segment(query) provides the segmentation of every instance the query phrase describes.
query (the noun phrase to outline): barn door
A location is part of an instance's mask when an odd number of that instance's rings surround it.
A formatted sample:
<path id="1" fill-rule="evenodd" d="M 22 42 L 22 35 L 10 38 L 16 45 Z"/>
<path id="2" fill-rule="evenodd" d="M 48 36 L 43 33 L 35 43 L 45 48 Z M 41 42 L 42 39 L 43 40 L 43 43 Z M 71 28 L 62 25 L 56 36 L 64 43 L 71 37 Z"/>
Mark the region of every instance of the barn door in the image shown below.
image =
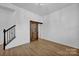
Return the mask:
<path id="1" fill-rule="evenodd" d="M 38 39 L 38 23 L 36 22 L 31 21 L 30 24 L 30 35 L 31 41 L 39 40 Z"/>

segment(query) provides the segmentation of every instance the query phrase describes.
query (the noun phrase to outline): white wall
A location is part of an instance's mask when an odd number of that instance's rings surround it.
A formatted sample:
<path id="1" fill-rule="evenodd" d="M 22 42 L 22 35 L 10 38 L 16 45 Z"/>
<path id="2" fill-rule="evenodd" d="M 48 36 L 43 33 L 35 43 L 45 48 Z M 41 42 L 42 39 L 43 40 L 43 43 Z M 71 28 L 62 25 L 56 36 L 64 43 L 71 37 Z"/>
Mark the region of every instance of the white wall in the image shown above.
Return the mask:
<path id="1" fill-rule="evenodd" d="M 31 42 L 30 41 L 30 20 L 38 21 L 42 22 L 42 17 L 37 15 L 33 13 L 23 9 L 15 6 L 11 4 L 0 4 L 2 6 L 3 6 L 13 9 L 14 11 L 12 14 L 15 16 L 11 18 L 10 21 L 6 22 L 2 22 L 5 24 L 6 23 L 10 24 L 9 23 L 14 21 L 15 23 L 13 24 L 16 24 L 16 39 L 13 40 L 10 44 L 6 46 L 6 49 L 14 47 L 20 45 L 27 43 Z M 4 21 L 6 20 L 7 21 L 5 18 Z M 10 16 L 12 16 L 11 14 Z M 1 19 L 0 21 L 2 21 Z M 8 13 L 7 14 L 8 16 Z M 2 16 L 1 15 L 1 17 L 2 17 Z M 6 15 L 6 17 L 7 17 L 7 16 Z"/>
<path id="2" fill-rule="evenodd" d="M 73 4 L 73 5 L 66 7 L 62 9 L 56 11 L 50 14 L 51 15 L 44 16 L 45 19 L 43 25 L 41 27 L 41 38 L 42 38 L 52 41 L 62 44 L 77 48 L 79 48 L 79 8 L 78 4 Z"/>
<path id="3" fill-rule="evenodd" d="M 3 42 L 3 29 L 6 29 L 14 24 L 16 23 L 12 20 L 9 20 L 14 16 L 13 13 L 14 11 L 8 8 L 7 8 L 0 6 L 0 44 L 4 43 Z"/>

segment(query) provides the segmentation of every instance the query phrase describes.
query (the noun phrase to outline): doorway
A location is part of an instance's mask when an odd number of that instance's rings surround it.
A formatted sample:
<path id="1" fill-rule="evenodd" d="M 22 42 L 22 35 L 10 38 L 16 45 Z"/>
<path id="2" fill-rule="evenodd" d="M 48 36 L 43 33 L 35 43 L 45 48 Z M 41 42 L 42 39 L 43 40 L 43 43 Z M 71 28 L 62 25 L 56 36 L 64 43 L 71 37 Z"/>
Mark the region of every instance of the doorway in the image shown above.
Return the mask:
<path id="1" fill-rule="evenodd" d="M 30 42 L 37 40 L 38 40 L 39 35 L 38 34 L 38 24 L 43 24 L 41 22 L 31 21 L 30 22 Z"/>

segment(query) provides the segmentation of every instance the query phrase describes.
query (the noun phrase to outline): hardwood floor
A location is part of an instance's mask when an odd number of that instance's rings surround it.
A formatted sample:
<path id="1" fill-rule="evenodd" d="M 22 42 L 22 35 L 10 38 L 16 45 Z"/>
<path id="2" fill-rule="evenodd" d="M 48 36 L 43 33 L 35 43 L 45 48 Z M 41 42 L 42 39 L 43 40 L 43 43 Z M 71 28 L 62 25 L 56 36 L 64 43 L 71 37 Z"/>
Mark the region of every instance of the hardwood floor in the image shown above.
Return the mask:
<path id="1" fill-rule="evenodd" d="M 5 51 L 1 49 L 1 46 L 0 49 L 0 55 L 3 56 L 78 56 L 79 54 L 77 49 L 70 47 L 66 46 L 53 42 L 52 42 L 45 40 L 39 39 L 41 40 L 37 40 L 32 42 L 28 44 L 26 44 L 13 48 L 6 50 Z"/>

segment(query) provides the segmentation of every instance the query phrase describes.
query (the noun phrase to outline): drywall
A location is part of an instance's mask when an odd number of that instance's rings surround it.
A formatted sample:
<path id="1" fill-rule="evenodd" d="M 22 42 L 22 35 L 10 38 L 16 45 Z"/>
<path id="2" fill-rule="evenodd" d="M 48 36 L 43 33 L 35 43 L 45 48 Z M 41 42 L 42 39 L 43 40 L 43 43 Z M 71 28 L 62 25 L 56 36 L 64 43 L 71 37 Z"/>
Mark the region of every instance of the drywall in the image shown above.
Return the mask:
<path id="1" fill-rule="evenodd" d="M 1 6 L 0 7 L 0 44 L 4 43 L 3 42 L 3 29 L 6 29 L 11 26 L 15 23 L 13 20 L 9 20 L 14 16 L 13 13 L 14 11 L 9 9 L 8 7 L 8 9 Z"/>
<path id="2" fill-rule="evenodd" d="M 55 12 L 50 14 L 51 15 L 44 16 L 44 20 L 45 18 L 44 22 L 45 21 L 41 27 L 41 38 L 42 38 L 52 41 L 62 44 L 77 48 L 79 48 L 79 34 L 78 36 L 79 32 L 79 22 L 78 24 L 79 20 L 79 13 L 78 15 L 79 11 L 79 5 L 78 4 L 74 4 L 72 5 L 71 5 L 62 9 L 59 9 L 59 10 Z"/>
<path id="3" fill-rule="evenodd" d="M 20 45 L 25 44 L 30 42 L 30 20 L 37 21 L 43 22 L 42 21 L 42 17 L 37 15 L 33 13 L 23 9 L 15 6 L 11 4 L 0 4 L 3 6 L 10 8 L 14 10 L 13 14 L 14 16 L 9 20 L 11 20 L 10 23 L 12 20 L 16 23 L 14 23 L 16 26 L 16 39 L 13 40 L 10 44 L 6 46 L 6 49 L 14 47 Z M 9 21 L 8 20 L 8 22 L 9 22 Z M 7 23 L 7 22 L 6 21 L 6 23 Z"/>

